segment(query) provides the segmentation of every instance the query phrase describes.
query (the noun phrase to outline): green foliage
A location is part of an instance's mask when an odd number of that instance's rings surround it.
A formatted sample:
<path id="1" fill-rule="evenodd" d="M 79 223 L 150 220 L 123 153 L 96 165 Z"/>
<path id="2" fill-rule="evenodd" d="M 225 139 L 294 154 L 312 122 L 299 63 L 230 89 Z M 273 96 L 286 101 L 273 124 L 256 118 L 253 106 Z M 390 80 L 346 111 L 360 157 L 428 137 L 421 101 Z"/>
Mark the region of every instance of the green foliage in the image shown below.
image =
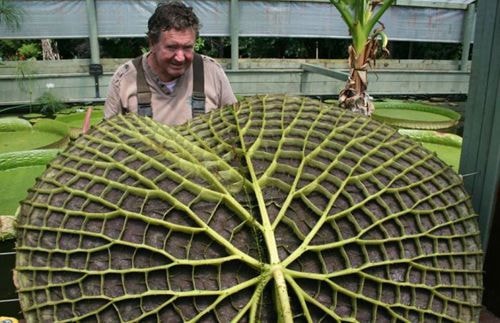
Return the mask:
<path id="1" fill-rule="evenodd" d="M 22 18 L 24 14 L 23 10 L 12 4 L 7 0 L 0 0 L 0 24 L 5 24 L 9 29 L 14 30 L 19 29 Z"/>
<path id="2" fill-rule="evenodd" d="M 482 258 L 477 219 L 460 177 L 434 155 L 419 144 L 374 120 L 306 98 L 276 96 L 246 97 L 238 107 L 227 107 L 199 117 L 182 126 L 168 127 L 134 114 L 122 115 L 104 121 L 84 136 L 78 138 L 52 162 L 22 203 L 19 211 L 16 270 L 19 278 L 19 297 L 27 323 L 47 319 L 69 322 L 80 321 L 121 322 L 127 321 L 314 322 L 477 321 L 481 306 Z"/>
<path id="3" fill-rule="evenodd" d="M 3 39 L 4 40 L 0 40 L 0 59 L 3 60 L 16 60 L 16 55 L 18 46 L 17 41 L 13 40 Z"/>
<path id="4" fill-rule="evenodd" d="M 346 24 L 352 37 L 353 46 L 357 54 L 361 54 L 369 38 L 379 39 L 381 43 L 381 48 L 385 48 L 387 44 L 387 37 L 383 31 L 383 28 L 379 29 L 374 29 L 375 26 L 379 21 L 381 17 L 392 4 L 396 0 L 330 0 L 340 13 L 342 18 Z"/>
<path id="5" fill-rule="evenodd" d="M 57 112 L 66 108 L 65 103 L 53 93 L 50 91 L 45 91 L 42 95 L 35 100 L 35 104 L 40 113 L 49 116 L 54 116 Z"/>
<path id="6" fill-rule="evenodd" d="M 24 60 L 32 59 L 36 59 L 40 58 L 42 53 L 41 48 L 39 43 L 24 43 L 17 51 L 19 59 Z"/>
<path id="7" fill-rule="evenodd" d="M 17 82 L 19 89 L 29 95 L 30 104 L 31 104 L 33 93 L 33 84 L 32 79 L 37 70 L 34 64 L 34 59 L 29 59 L 27 60 L 19 61 L 16 66 L 16 76 Z"/>
<path id="8" fill-rule="evenodd" d="M 120 39 L 114 38 L 106 38 L 104 39 L 100 39 L 100 49 L 102 57 L 123 58 L 131 58 L 136 57 L 142 54 L 143 49 L 148 49 L 148 44 L 146 38 L 124 38 Z"/>
<path id="9" fill-rule="evenodd" d="M 368 116 L 372 114 L 374 110 L 374 106 L 367 92 L 368 82 L 367 71 L 369 66 L 378 58 L 384 55 L 388 55 L 387 47 L 388 39 L 384 31 L 384 25 L 378 21 L 381 17 L 395 0 L 329 0 L 336 7 L 347 26 L 352 39 L 352 44 L 348 49 L 348 62 L 350 70 L 348 79 L 344 88 L 339 92 L 339 106 L 354 112 L 361 113 Z M 381 24 L 379 28 L 374 28 L 377 23 Z"/>

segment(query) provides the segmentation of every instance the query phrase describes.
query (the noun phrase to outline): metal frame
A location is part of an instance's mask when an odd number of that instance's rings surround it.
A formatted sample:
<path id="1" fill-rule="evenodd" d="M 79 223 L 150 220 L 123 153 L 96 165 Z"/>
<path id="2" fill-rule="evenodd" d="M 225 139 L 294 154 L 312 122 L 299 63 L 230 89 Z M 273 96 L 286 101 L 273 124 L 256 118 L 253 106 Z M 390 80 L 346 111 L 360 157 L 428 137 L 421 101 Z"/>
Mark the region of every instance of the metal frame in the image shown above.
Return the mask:
<path id="1" fill-rule="evenodd" d="M 479 214 L 479 221 L 482 238 L 483 247 L 485 251 L 491 234 L 490 230 L 495 210 L 495 205 L 500 183 L 500 67 L 497 60 L 500 55 L 500 4 L 497 0 L 483 0 L 478 3 L 478 15 L 475 48 L 472 61 L 468 99 L 465 114 L 464 134 L 460 167 L 460 173 L 468 175 L 464 177 L 464 184 L 471 195 L 474 208 Z"/>

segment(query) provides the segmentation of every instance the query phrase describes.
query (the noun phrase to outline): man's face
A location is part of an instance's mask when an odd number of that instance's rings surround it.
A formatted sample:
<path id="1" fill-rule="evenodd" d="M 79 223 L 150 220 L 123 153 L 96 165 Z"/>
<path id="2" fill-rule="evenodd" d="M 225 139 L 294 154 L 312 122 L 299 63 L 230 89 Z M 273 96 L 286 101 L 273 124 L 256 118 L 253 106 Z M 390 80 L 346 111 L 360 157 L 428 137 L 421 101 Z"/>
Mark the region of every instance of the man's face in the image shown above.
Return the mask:
<path id="1" fill-rule="evenodd" d="M 149 62 L 154 71 L 158 74 L 162 81 L 167 82 L 179 77 L 184 74 L 191 64 L 194 56 L 194 46 L 196 39 L 196 33 L 193 29 L 179 30 L 172 29 L 161 33 L 159 41 L 155 44 L 151 44 L 151 57 Z"/>

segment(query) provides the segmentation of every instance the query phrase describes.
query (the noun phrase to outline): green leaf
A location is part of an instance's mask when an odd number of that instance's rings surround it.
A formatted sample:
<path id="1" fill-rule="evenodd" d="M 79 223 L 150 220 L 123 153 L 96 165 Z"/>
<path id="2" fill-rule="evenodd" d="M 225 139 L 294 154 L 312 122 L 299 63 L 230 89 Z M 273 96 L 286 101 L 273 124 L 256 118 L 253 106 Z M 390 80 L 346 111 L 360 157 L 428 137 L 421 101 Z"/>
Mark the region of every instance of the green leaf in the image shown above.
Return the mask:
<path id="1" fill-rule="evenodd" d="M 105 121 L 71 143 L 49 167 L 23 202 L 18 217 L 17 264 L 20 299 L 26 321 L 33 322 L 47 318 L 63 321 L 206 321 L 233 322 L 351 321 L 368 322 L 391 321 L 476 321 L 481 308 L 482 280 L 482 255 L 476 216 L 458 174 L 418 143 L 377 121 L 306 98 L 277 96 L 246 97 L 238 107 L 219 109 L 179 127 L 167 127 L 133 114 Z"/>

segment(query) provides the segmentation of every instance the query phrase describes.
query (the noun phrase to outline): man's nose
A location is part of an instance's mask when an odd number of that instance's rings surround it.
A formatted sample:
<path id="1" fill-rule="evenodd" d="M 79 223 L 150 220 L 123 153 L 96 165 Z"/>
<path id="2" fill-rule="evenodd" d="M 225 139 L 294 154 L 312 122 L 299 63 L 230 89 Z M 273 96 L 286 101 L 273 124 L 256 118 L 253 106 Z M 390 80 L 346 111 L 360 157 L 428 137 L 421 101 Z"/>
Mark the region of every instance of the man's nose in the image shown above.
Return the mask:
<path id="1" fill-rule="evenodd" d="M 186 58 L 185 54 L 182 48 L 180 48 L 175 51 L 175 59 L 178 61 L 184 61 Z"/>

